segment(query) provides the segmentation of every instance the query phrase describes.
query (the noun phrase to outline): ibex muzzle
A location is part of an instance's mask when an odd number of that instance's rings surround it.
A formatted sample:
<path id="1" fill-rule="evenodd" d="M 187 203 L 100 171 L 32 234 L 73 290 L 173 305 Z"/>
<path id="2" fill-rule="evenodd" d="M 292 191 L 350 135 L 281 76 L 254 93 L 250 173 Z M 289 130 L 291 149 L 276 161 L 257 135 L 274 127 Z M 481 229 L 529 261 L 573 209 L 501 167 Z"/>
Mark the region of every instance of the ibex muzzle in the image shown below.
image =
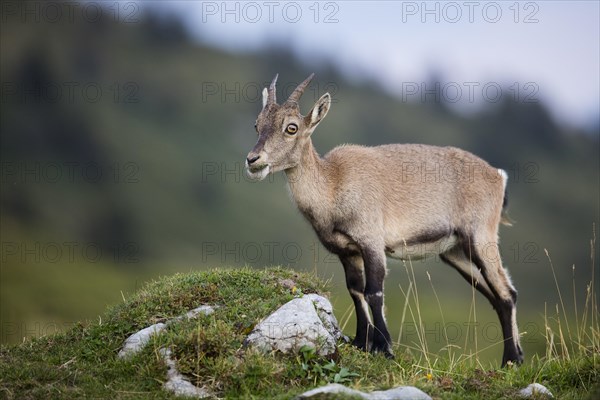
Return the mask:
<path id="1" fill-rule="evenodd" d="M 392 357 L 392 343 L 383 312 L 383 286 L 386 273 L 386 256 L 405 260 L 421 258 L 429 254 L 438 255 L 487 298 L 498 314 L 504 338 L 503 366 L 509 362 L 521 363 L 523 359 L 516 319 L 516 292 L 502 264 L 498 248 L 498 228 L 503 219 L 503 214 L 507 175 L 471 153 L 455 148 L 408 144 L 396 144 L 371 147 L 348 145 L 338 146 L 321 159 L 312 145 L 311 134 L 327 114 L 332 101 L 328 92 L 321 97 L 305 117 L 300 112 L 298 100 L 312 79 L 312 75 L 299 85 L 283 104 L 277 105 L 275 90 L 277 75 L 263 93 L 263 107 L 256 121 L 257 143 L 246 159 L 247 172 L 252 179 L 262 180 L 271 172 L 285 171 L 291 192 L 299 209 L 313 227 L 323 245 L 339 257 L 345 271 L 347 288 L 355 304 L 357 327 L 353 345 Z M 438 170 L 443 172 L 438 176 L 430 176 Z"/>

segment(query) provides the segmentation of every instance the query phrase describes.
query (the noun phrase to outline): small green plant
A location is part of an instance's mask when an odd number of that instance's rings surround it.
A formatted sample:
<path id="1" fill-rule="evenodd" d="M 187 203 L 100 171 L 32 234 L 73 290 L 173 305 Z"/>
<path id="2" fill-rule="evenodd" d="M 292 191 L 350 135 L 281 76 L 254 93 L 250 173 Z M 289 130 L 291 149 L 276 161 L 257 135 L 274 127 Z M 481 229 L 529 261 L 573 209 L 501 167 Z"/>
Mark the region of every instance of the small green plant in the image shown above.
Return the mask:
<path id="1" fill-rule="evenodd" d="M 318 355 L 314 347 L 305 345 L 300 349 L 298 359 L 301 365 L 301 368 L 304 374 L 303 378 L 307 378 L 315 383 L 325 382 L 330 383 L 346 383 L 351 382 L 353 378 L 359 375 L 350 371 L 348 368 L 339 366 L 333 359 L 329 360 L 325 360 Z"/>

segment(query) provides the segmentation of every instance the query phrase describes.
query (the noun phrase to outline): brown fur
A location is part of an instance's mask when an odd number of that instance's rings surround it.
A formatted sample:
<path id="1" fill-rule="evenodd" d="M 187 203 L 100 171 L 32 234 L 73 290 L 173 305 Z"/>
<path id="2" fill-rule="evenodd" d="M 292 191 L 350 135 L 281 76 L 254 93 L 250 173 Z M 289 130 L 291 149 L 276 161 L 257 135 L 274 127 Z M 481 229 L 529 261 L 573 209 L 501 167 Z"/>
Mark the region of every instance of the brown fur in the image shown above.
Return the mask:
<path id="1" fill-rule="evenodd" d="M 386 266 L 385 257 L 417 258 L 427 253 L 438 254 L 489 299 L 499 316 L 505 337 L 503 364 L 509 361 L 521 362 L 522 358 L 515 318 L 516 293 L 502 265 L 498 250 L 498 227 L 503 218 L 503 203 L 507 175 L 471 153 L 452 147 L 441 147 L 413 144 L 394 144 L 372 147 L 345 145 L 337 147 L 321 158 L 312 146 L 311 135 L 328 111 L 332 102 L 328 93 L 322 96 L 306 116 L 301 115 L 297 101 L 312 75 L 294 91 L 290 99 L 281 105 L 275 103 L 275 78 L 269 89 L 264 91 L 263 109 L 257 119 L 258 142 L 247 158 L 247 169 L 251 177 L 262 179 L 269 173 L 285 170 L 292 196 L 299 209 L 311 224 L 325 247 L 339 256 L 345 268 L 348 288 L 354 300 L 359 321 L 355 343 L 359 347 L 383 352 L 391 356 L 391 342 L 383 314 L 383 280 Z M 367 302 L 373 314 L 373 322 L 368 314 L 364 315 Z"/>

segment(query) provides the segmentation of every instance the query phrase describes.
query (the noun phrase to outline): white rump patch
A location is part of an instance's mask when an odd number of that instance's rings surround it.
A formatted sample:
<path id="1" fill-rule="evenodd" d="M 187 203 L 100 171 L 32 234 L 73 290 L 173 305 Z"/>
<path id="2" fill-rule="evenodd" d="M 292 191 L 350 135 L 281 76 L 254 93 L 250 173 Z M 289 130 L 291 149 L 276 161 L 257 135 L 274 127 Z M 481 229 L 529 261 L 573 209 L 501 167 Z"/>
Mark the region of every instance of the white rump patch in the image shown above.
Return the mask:
<path id="1" fill-rule="evenodd" d="M 506 188 L 507 183 L 508 179 L 508 175 L 505 170 L 501 169 L 498 169 L 498 172 L 501 177 L 502 177 L 503 181 L 503 187 Z"/>

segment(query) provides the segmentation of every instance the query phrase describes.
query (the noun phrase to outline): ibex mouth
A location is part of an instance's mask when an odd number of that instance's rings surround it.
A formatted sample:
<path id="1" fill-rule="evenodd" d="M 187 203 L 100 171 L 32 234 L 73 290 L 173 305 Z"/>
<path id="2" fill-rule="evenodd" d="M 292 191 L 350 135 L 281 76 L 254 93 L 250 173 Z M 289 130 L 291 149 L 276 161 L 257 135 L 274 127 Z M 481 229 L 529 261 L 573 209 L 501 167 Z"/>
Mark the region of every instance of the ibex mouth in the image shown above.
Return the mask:
<path id="1" fill-rule="evenodd" d="M 250 179 L 259 181 L 264 179 L 268 174 L 270 170 L 270 168 L 269 164 L 264 164 L 259 166 L 253 167 L 247 166 L 246 170 L 247 174 Z"/>
<path id="2" fill-rule="evenodd" d="M 268 167 L 268 164 L 264 164 L 259 166 L 253 167 L 249 167 L 249 170 L 252 172 L 258 172 Z"/>

